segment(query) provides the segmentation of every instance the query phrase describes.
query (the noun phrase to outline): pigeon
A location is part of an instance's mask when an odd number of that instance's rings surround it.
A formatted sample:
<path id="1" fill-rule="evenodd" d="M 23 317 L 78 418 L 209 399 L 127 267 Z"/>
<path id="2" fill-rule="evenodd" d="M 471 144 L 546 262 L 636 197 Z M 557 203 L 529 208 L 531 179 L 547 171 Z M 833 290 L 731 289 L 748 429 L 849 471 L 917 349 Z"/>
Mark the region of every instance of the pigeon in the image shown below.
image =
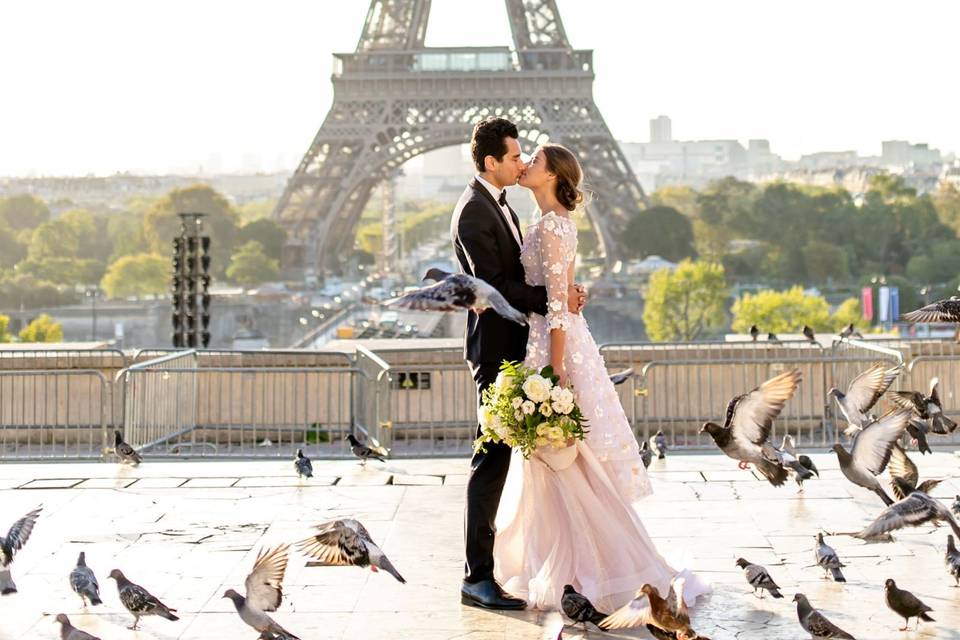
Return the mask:
<path id="1" fill-rule="evenodd" d="M 299 551 L 327 565 L 369 567 L 375 572 L 379 569 L 386 571 L 404 585 L 407 581 L 401 576 L 381 549 L 375 544 L 366 528 L 356 519 L 341 519 L 317 525 L 318 533 L 296 544 Z"/>
<path id="2" fill-rule="evenodd" d="M 854 324 L 851 323 L 839 333 L 840 339 L 848 339 L 852 337 L 860 339 L 863 339 L 863 335 L 856 329 Z"/>
<path id="3" fill-rule="evenodd" d="M 863 530 L 853 536 L 866 540 L 884 539 L 884 534 L 903 528 L 919 526 L 928 522 L 946 522 L 952 529 L 955 534 L 960 538 L 960 528 L 948 509 L 939 501 L 920 491 L 914 491 L 905 498 L 888 507 L 869 525 Z"/>
<path id="4" fill-rule="evenodd" d="M 948 568 L 950 575 L 955 578 L 955 587 L 960 587 L 960 551 L 957 549 L 953 535 L 947 535 L 947 549 L 945 555 L 945 563 Z"/>
<path id="5" fill-rule="evenodd" d="M 886 579 L 885 584 L 885 598 L 887 606 L 893 611 L 905 619 L 905 626 L 899 631 L 906 631 L 909 625 L 909 618 L 917 617 L 917 625 L 918 629 L 921 620 L 931 622 L 935 620 L 926 613 L 934 610 L 926 605 L 910 592 L 905 590 L 899 589 L 893 579 Z"/>
<path id="6" fill-rule="evenodd" d="M 957 495 L 951 507 L 952 512 L 957 516 L 960 517 L 960 495 Z"/>
<path id="7" fill-rule="evenodd" d="M 627 381 L 632 377 L 634 372 L 633 368 L 627 368 L 625 370 L 608 375 L 610 380 L 614 385 L 619 385 Z"/>
<path id="8" fill-rule="evenodd" d="M 814 639 L 836 639 L 855 640 L 853 636 L 839 628 L 829 620 L 820 612 L 813 608 L 804 594 L 799 593 L 794 596 L 794 600 L 797 604 L 797 613 L 800 624 Z"/>
<path id="9" fill-rule="evenodd" d="M 839 582 L 847 582 L 840 568 L 845 566 L 840 560 L 835 550 L 824 542 L 823 533 L 818 533 L 816 537 L 815 556 L 816 562 L 824 571 L 824 578 L 827 579 L 827 573 L 831 574 L 834 581 Z"/>
<path id="10" fill-rule="evenodd" d="M 304 455 L 302 449 L 297 449 L 296 456 L 294 460 L 294 467 L 297 473 L 300 478 L 311 478 L 313 475 L 313 471 L 312 464 L 309 458 Z"/>
<path id="11" fill-rule="evenodd" d="M 274 638 L 278 636 L 298 640 L 296 636 L 287 631 L 265 613 L 276 611 L 282 601 L 282 584 L 288 560 L 288 545 L 282 545 L 272 549 L 263 549 L 259 552 L 252 571 L 245 578 L 245 597 L 232 589 L 226 590 L 222 597 L 232 601 L 242 621 L 264 635 Z"/>
<path id="12" fill-rule="evenodd" d="M 649 446 L 649 444 L 647 441 L 643 441 L 640 446 L 640 456 L 645 468 L 649 468 L 652 461 L 653 453 Z"/>
<path id="13" fill-rule="evenodd" d="M 690 628 L 690 620 L 686 605 L 682 596 L 685 579 L 677 577 L 671 583 L 671 591 L 667 599 L 662 598 L 657 588 L 649 584 L 644 584 L 631 601 L 604 619 L 599 626 L 604 630 L 632 628 L 648 624 L 667 632 L 677 632 L 687 638 L 696 637 L 696 633 Z"/>
<path id="14" fill-rule="evenodd" d="M 814 331 L 808 325 L 804 325 L 802 329 L 802 334 L 806 337 L 808 341 L 812 343 L 819 344 L 816 338 Z"/>
<path id="15" fill-rule="evenodd" d="M 597 625 L 609 615 L 599 612 L 589 600 L 589 599 L 576 591 L 572 585 L 566 584 L 563 588 L 563 594 L 561 598 L 561 607 L 565 615 L 575 623 L 583 623 L 585 630 L 587 621 Z"/>
<path id="16" fill-rule="evenodd" d="M 942 406 L 938 393 L 939 378 L 935 377 L 930 380 L 928 395 L 924 396 L 922 393 L 914 391 L 897 391 L 892 394 L 890 399 L 898 406 L 911 410 L 915 416 L 925 421 L 930 420 L 930 431 L 939 435 L 948 435 L 956 429 L 957 423 L 947 417 L 943 412 Z"/>
<path id="17" fill-rule="evenodd" d="M 771 332 L 769 332 L 767 337 L 767 341 L 769 342 L 780 343 L 780 341 L 778 337 L 775 333 Z"/>
<path id="18" fill-rule="evenodd" d="M 960 299 L 956 296 L 951 296 L 950 298 L 936 301 L 921 308 L 902 315 L 902 319 L 908 322 L 915 323 L 950 322 L 956 323 L 960 323 Z"/>
<path id="19" fill-rule="evenodd" d="M 7 595 L 18 592 L 12 577 L 10 568 L 16 552 L 20 550 L 29 538 L 43 508 L 38 507 L 19 519 L 13 524 L 5 537 L 0 537 L 0 595 Z"/>
<path id="20" fill-rule="evenodd" d="M 894 502 L 882 488 L 876 476 L 882 473 L 890 459 L 894 445 L 904 432 L 910 414 L 904 410 L 895 410 L 887 414 L 860 431 L 854 439 L 851 451 L 848 453 L 841 444 L 835 443 L 832 449 L 837 455 L 842 473 L 852 483 L 875 492 L 888 506 Z"/>
<path id="21" fill-rule="evenodd" d="M 779 414 L 787 401 L 793 396 L 801 379 L 800 370 L 794 369 L 770 379 L 748 393 L 737 396 L 728 402 L 724 426 L 708 421 L 699 431 L 709 433 L 719 448 L 729 457 L 740 462 L 740 469 L 746 469 L 751 461 L 773 486 L 781 486 L 787 478 L 787 472 L 780 459 L 780 453 L 767 441 L 772 429 L 773 421 Z"/>
<path id="22" fill-rule="evenodd" d="M 760 333 L 759 329 L 754 323 L 749 329 L 749 334 L 751 337 L 753 342 L 756 342 Z"/>
<path id="23" fill-rule="evenodd" d="M 738 558 L 736 563 L 744 572 L 746 579 L 753 589 L 756 596 L 759 590 L 759 597 L 763 599 L 763 591 L 767 589 L 774 598 L 783 598 L 782 594 L 779 590 L 779 586 L 775 583 L 765 567 L 751 563 L 743 558 Z"/>
<path id="24" fill-rule="evenodd" d="M 926 434 L 929 428 L 926 423 L 911 416 L 906 428 L 911 438 L 911 441 L 916 444 L 919 451 L 923 454 L 933 453 L 926 438 Z"/>
<path id="25" fill-rule="evenodd" d="M 385 301 L 385 305 L 400 308 L 417 310 L 446 311 L 469 309 L 480 312 L 492 307 L 502 317 L 522 325 L 527 325 L 527 316 L 511 306 L 500 292 L 491 285 L 478 278 L 465 274 L 451 274 L 438 269 L 429 269 L 424 279 L 436 280 L 434 284 L 422 287 L 405 295 Z"/>
<path id="26" fill-rule="evenodd" d="M 862 428 L 874 420 L 868 413 L 887 390 L 900 372 L 899 367 L 888 368 L 882 363 L 876 363 L 866 370 L 857 375 L 849 384 L 845 393 L 834 387 L 829 390 L 828 395 L 834 397 L 841 412 L 846 420 L 852 428 Z M 848 429 L 847 434 L 851 436 L 855 433 L 856 429 Z"/>
<path id="27" fill-rule="evenodd" d="M 65 614 L 61 613 L 56 616 L 55 621 L 61 624 L 61 629 L 60 636 L 61 640 L 100 640 L 100 639 L 73 626 Z"/>
<path id="28" fill-rule="evenodd" d="M 130 464 L 136 466 L 142 462 L 142 458 L 133 447 L 124 441 L 120 431 L 115 429 L 115 443 L 114 452 L 119 457 L 121 462 Z"/>
<path id="29" fill-rule="evenodd" d="M 932 479 L 919 483 L 919 472 L 917 467 L 899 444 L 895 444 L 891 453 L 891 458 L 888 466 L 888 470 L 891 477 L 891 486 L 896 499 L 901 500 L 915 491 L 929 494 L 942 480 Z"/>
<path id="30" fill-rule="evenodd" d="M 658 430 L 649 440 L 650 447 L 653 453 L 660 459 L 665 459 L 667 448 L 668 450 L 667 438 L 662 430 Z"/>
<path id="31" fill-rule="evenodd" d="M 70 586 L 81 598 L 83 606 L 86 607 L 88 602 L 92 606 L 103 604 L 99 594 L 99 584 L 92 570 L 88 568 L 85 562 L 85 552 L 80 551 L 76 566 L 71 572 L 69 576 Z"/>
<path id="32" fill-rule="evenodd" d="M 810 479 L 815 475 L 819 476 L 818 470 L 810 458 L 805 455 L 797 455 L 794 442 L 791 435 L 788 433 L 784 435 L 780 449 L 778 451 L 780 460 L 784 467 L 794 472 L 794 477 L 796 482 L 799 486 L 799 492 L 803 492 L 803 482 Z"/>
<path id="33" fill-rule="evenodd" d="M 350 442 L 352 454 L 359 459 L 365 465 L 369 459 L 375 459 L 384 462 L 388 452 L 373 438 L 369 438 L 373 447 L 361 444 L 353 434 L 347 434 L 346 439 Z"/>
<path id="34" fill-rule="evenodd" d="M 156 615 L 171 621 L 176 621 L 180 618 L 172 613 L 178 610 L 170 608 L 142 587 L 129 581 L 119 569 L 113 569 L 108 576 L 116 581 L 119 595 L 122 604 L 134 617 L 134 622 L 128 629 L 135 630 L 142 616 Z"/>

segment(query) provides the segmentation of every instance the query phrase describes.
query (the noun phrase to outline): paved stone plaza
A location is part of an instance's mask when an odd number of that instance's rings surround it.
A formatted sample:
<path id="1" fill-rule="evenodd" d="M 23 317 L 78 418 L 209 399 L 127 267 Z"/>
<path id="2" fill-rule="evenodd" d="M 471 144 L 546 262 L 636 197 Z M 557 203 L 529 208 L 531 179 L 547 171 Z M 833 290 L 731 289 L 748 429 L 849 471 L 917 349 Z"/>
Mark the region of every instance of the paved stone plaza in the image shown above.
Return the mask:
<path id="1" fill-rule="evenodd" d="M 464 459 L 396 460 L 362 470 L 356 463 L 315 461 L 316 479 L 300 484 L 288 461 L 148 462 L 136 469 L 105 463 L 0 464 L 0 530 L 39 504 L 45 508 L 32 537 L 12 567 L 21 593 L 0 599 L 0 640 L 60 638 L 54 615 L 67 612 L 75 625 L 105 639 L 185 639 L 255 638 L 257 634 L 241 622 L 221 593 L 232 586 L 240 591 L 259 547 L 305 538 L 311 524 L 345 515 L 360 518 L 409 582 L 403 586 L 387 575 L 354 568 L 307 567 L 304 558 L 292 553 L 285 581 L 286 599 L 274 618 L 305 640 L 338 639 L 484 640 L 545 638 L 556 617 L 535 612 L 502 614 L 461 607 L 458 594 L 462 546 L 462 495 L 467 463 Z M 792 595 L 801 590 L 832 620 L 859 638 L 960 638 L 960 593 L 942 564 L 948 529 L 927 527 L 896 535 L 894 543 L 869 545 L 848 537 L 827 538 L 846 563 L 846 585 L 825 581 L 812 565 L 813 535 L 819 531 L 855 531 L 883 507 L 877 497 L 842 480 L 833 454 L 813 456 L 823 478 L 808 482 L 805 494 L 797 494 L 794 484 L 776 490 L 719 455 L 675 455 L 650 467 L 657 494 L 640 504 L 645 523 L 662 550 L 690 553 L 693 566 L 714 585 L 714 593 L 697 603 L 694 627 L 714 640 L 807 638 L 797 623 Z M 146 617 L 137 633 L 126 629 L 133 619 L 123 610 L 108 572 L 116 567 L 180 612 L 179 623 Z M 898 632 L 903 622 L 884 606 L 883 580 L 889 576 L 933 606 L 936 623 L 925 623 L 918 632 Z M 104 605 L 84 612 L 66 579 L 81 549 L 99 578 Z M 949 501 L 960 492 L 960 459 L 945 451 L 929 457 L 913 454 L 922 476 L 947 478 L 935 494 Z M 737 555 L 767 566 L 787 597 L 783 600 L 755 599 L 734 562 Z M 646 631 L 604 634 L 565 627 L 563 638 L 647 638 Z"/>

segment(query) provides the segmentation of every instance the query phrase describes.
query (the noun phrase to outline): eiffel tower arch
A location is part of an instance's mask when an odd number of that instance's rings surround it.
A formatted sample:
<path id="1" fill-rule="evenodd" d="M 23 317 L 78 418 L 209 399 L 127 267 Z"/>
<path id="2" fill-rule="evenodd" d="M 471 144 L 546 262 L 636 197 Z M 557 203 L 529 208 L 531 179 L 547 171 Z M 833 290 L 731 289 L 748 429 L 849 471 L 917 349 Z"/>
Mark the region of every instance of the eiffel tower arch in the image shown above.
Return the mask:
<path id="1" fill-rule="evenodd" d="M 518 125 L 525 150 L 549 139 L 569 147 L 578 155 L 584 168 L 586 188 L 593 193 L 586 212 L 598 235 L 608 266 L 624 255 L 621 232 L 630 216 L 642 208 L 646 197 L 594 102 L 592 51 L 571 48 L 554 0 L 505 0 L 515 47 L 428 48 L 423 45 L 432 0 L 371 0 L 360 40 L 354 53 L 335 54 L 334 103 L 278 202 L 273 215 L 290 233 L 283 264 L 294 270 L 312 266 L 320 272 L 336 268 L 353 246 L 357 223 L 373 189 L 408 160 L 435 149 L 468 142 L 474 123 L 490 115 L 507 117 Z"/>

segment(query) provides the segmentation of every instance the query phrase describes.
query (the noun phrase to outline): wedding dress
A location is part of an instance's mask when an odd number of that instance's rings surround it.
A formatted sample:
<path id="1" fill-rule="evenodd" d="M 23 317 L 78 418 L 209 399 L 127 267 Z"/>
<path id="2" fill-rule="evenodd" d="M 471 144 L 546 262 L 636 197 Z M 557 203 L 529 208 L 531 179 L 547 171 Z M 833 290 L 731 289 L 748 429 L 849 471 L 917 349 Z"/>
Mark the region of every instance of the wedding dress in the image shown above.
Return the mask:
<path id="1" fill-rule="evenodd" d="M 573 264 L 577 247 L 576 225 L 568 218 L 550 211 L 529 227 L 520 253 L 528 285 L 546 285 L 548 296 L 548 315 L 531 314 L 525 365 L 540 369 L 550 363 L 550 329 L 560 328 L 566 331 L 564 363 L 576 400 L 589 424 L 585 440 L 575 442 L 576 456 L 571 459 L 535 454 L 526 460 L 515 450 L 498 511 L 494 550 L 495 576 L 506 592 L 526 600 L 531 608 L 559 609 L 564 584 L 571 584 L 599 609 L 608 613 L 627 603 L 643 583 L 651 583 L 665 596 L 671 579 L 679 573 L 656 550 L 632 503 L 653 492 L 636 441 L 601 356 L 583 316 L 567 312 L 567 288 L 573 281 Z M 695 576 L 683 571 L 686 578 L 684 598 L 689 603 L 709 588 Z"/>

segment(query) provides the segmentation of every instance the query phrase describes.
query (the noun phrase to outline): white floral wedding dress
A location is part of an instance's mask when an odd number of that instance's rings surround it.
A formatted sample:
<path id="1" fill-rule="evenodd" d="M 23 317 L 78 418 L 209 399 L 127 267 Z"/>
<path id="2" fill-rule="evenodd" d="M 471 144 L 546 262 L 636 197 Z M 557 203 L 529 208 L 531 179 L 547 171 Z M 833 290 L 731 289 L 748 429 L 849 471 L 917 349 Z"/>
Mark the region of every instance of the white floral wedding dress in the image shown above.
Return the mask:
<path id="1" fill-rule="evenodd" d="M 564 584 L 571 584 L 590 599 L 598 609 L 609 613 L 628 602 L 643 583 L 650 583 L 666 594 L 670 581 L 678 572 L 658 553 L 632 503 L 652 492 L 637 444 L 604 363 L 583 316 L 567 312 L 567 286 L 573 282 L 573 265 L 577 246 L 576 225 L 568 218 L 550 211 L 529 227 L 520 253 L 528 285 L 545 285 L 548 293 L 548 315 L 531 314 L 525 365 L 541 368 L 550 363 L 550 328 L 566 330 L 564 364 L 577 402 L 589 423 L 585 440 L 576 442 L 576 458 L 559 464 L 535 454 L 527 461 L 515 450 L 498 512 L 494 552 L 495 576 L 507 593 L 525 599 L 532 608 L 559 609 Z M 685 572 L 685 600 L 689 603 L 709 589 L 696 577 Z"/>

